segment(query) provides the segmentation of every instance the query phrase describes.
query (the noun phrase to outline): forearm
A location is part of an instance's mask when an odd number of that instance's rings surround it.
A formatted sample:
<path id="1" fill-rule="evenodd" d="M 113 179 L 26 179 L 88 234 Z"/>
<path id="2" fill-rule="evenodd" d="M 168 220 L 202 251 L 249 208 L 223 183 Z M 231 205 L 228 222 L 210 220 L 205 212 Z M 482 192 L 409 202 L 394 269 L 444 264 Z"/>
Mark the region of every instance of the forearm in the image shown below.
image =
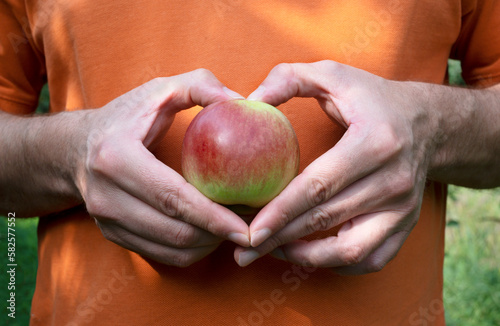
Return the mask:
<path id="1" fill-rule="evenodd" d="M 474 188 L 490 188 L 500 186 L 500 87 L 498 85 L 487 89 L 469 89 L 453 87 L 439 86 L 429 92 L 429 106 L 434 112 L 438 123 L 431 143 L 434 147 L 433 152 L 430 158 L 428 176 L 432 179 L 443 182 Z"/>
<path id="2" fill-rule="evenodd" d="M 78 190 L 75 185 L 76 169 L 76 163 L 85 137 L 84 122 L 85 114 L 80 112 L 68 112 L 47 116 L 20 117 L 0 112 L 0 160 L 2 164 L 0 171 L 0 214 L 15 211 L 17 216 L 36 216 L 62 210 L 83 203 Z"/>

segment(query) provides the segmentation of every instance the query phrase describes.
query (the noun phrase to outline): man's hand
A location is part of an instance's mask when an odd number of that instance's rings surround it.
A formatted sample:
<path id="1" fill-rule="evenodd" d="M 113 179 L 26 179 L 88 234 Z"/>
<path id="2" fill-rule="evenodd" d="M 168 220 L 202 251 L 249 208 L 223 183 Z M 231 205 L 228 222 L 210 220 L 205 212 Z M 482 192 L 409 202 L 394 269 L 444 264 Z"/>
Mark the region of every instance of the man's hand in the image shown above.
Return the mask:
<path id="1" fill-rule="evenodd" d="M 247 224 L 231 211 L 209 200 L 188 183 L 176 172 L 156 159 L 148 149 L 161 139 L 172 123 L 175 113 L 198 104 L 204 106 L 216 101 L 230 98 L 228 90 L 208 71 L 198 70 L 193 72 L 173 77 L 155 79 L 118 98 L 96 112 L 92 119 L 84 164 L 79 168 L 77 185 L 80 190 L 90 215 L 94 217 L 106 238 L 124 247 L 166 264 L 178 266 L 186 266 L 202 258 L 211 252 L 225 239 L 231 240 L 243 246 L 249 245 Z"/>
<path id="2" fill-rule="evenodd" d="M 205 106 L 216 101 L 225 100 L 238 95 L 224 87 L 210 72 L 200 69 L 183 75 L 155 79 L 125 94 L 99 109 L 68 112 L 40 117 L 19 117 L 1 113 L 0 118 L 1 132 L 5 134 L 5 142 L 0 142 L 5 168 L 0 171 L 0 183 L 5 191 L 0 193 L 0 206 L 2 210 L 15 209 L 20 216 L 42 215 L 69 208 L 84 202 L 89 213 L 95 220 L 106 238 L 126 248 L 163 263 L 178 266 L 186 266 L 202 258 L 212 251 L 224 240 L 231 240 L 242 246 L 249 246 L 248 225 L 233 212 L 209 200 L 183 179 L 180 175 L 157 159 L 149 150 L 162 139 L 173 121 L 175 113 L 196 105 Z"/>
<path id="3" fill-rule="evenodd" d="M 283 192 L 262 209 L 250 225 L 251 243 L 255 248 L 237 248 L 234 259 L 243 266 L 272 251 L 275 256 L 296 264 L 333 268 L 336 272 L 346 274 L 362 274 L 380 270 L 395 256 L 418 219 L 430 156 L 436 147 L 433 138 L 437 129 L 437 121 L 428 108 L 419 85 L 390 81 L 355 68 L 328 61 L 309 64 L 281 64 L 274 68 L 264 82 L 249 98 L 278 105 L 296 96 L 316 98 L 326 114 L 346 127 L 347 131 L 335 146 L 312 163 L 285 188 Z M 318 231 L 330 229 L 343 223 L 337 236 L 307 241 L 297 239 Z"/>

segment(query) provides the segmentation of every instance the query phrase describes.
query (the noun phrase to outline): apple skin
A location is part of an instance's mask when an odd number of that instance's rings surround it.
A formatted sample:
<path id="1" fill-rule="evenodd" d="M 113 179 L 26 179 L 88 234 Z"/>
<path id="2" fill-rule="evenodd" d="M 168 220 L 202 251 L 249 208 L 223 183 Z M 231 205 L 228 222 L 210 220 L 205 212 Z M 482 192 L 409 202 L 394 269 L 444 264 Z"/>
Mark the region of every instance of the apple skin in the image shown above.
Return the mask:
<path id="1" fill-rule="evenodd" d="M 224 205 L 237 205 L 234 207 L 243 207 L 260 208 L 276 197 L 297 174 L 299 169 L 299 147 L 297 138 L 292 126 L 283 113 L 271 105 L 262 102 L 243 100 L 229 100 L 211 104 L 199 112 L 188 127 L 184 138 L 182 150 L 182 171 L 185 179 L 211 200 Z"/>

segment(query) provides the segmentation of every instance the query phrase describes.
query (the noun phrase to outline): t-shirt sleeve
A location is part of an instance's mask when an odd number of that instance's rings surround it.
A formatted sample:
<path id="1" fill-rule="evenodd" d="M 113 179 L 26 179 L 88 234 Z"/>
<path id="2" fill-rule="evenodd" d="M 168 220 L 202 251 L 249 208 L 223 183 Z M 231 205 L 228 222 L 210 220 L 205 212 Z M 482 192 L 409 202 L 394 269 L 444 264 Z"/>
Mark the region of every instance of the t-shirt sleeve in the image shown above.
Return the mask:
<path id="1" fill-rule="evenodd" d="M 460 60 L 462 64 L 462 76 L 467 84 L 473 86 L 485 87 L 500 83 L 500 1 L 496 0 L 463 0 L 463 5 L 462 22 L 460 34 L 455 44 L 451 54 L 451 58 Z"/>
<path id="2" fill-rule="evenodd" d="M 37 106 L 39 93 L 45 81 L 45 70 L 39 53 L 37 53 L 33 44 L 33 40 L 29 32 L 29 22 L 27 16 L 24 12 L 22 6 L 15 3 L 24 3 L 20 1 L 13 1 L 9 5 L 8 1 L 0 0 L 0 110 L 12 113 L 21 114 L 25 114 L 33 112 Z"/>

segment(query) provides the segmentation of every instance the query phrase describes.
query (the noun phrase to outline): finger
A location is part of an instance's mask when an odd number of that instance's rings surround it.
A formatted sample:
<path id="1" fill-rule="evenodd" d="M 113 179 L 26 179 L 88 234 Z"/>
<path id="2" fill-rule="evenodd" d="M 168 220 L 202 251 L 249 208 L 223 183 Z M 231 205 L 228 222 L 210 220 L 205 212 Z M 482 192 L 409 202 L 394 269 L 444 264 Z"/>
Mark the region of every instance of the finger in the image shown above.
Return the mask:
<path id="1" fill-rule="evenodd" d="M 402 145 L 395 133 L 390 127 L 382 123 L 369 127 L 358 121 L 352 121 L 344 117 L 337 109 L 338 104 L 344 104 L 337 97 L 336 93 L 348 92 L 351 85 L 349 75 L 354 69 L 356 73 L 367 73 L 356 69 L 335 63 L 324 61 L 312 64 L 304 64 L 280 65 L 273 69 L 262 85 L 267 89 L 260 95 L 259 99 L 275 104 L 294 96 L 313 96 L 321 100 L 324 108 L 328 115 L 337 119 L 349 127 L 339 142 L 330 150 L 319 158 L 304 170 L 302 174 L 293 180 L 282 193 L 263 209 L 250 226 L 252 246 L 257 246 L 294 218 L 311 208 L 327 200 L 345 187 L 368 174 L 397 155 L 401 149 Z"/>
<path id="2" fill-rule="evenodd" d="M 149 115 L 149 110 L 160 107 L 164 107 L 171 111 L 176 112 L 189 108 L 195 105 L 206 106 L 214 102 L 226 100 L 233 98 L 244 98 L 241 95 L 229 89 L 223 84 L 209 71 L 205 69 L 198 69 L 190 72 L 170 77 L 161 77 L 153 79 L 139 86 L 110 102 L 110 106 L 119 107 L 123 109 L 129 109 L 126 113 L 135 118 Z"/>
<path id="3" fill-rule="evenodd" d="M 135 234 L 123 231 L 113 232 L 108 239 L 120 246 L 136 253 L 164 264 L 179 267 L 186 267 L 203 258 L 215 250 L 220 243 L 200 247 L 188 248 L 177 248 L 166 246 L 142 237 Z M 100 225 L 102 230 L 106 230 L 106 226 Z"/>
<path id="4" fill-rule="evenodd" d="M 351 266 L 337 267 L 331 269 L 338 274 L 345 275 L 359 275 L 376 272 L 381 270 L 395 258 L 402 245 L 408 236 L 410 234 L 406 231 L 401 231 L 396 233 L 383 242 L 384 243 L 359 264 Z"/>
<path id="5" fill-rule="evenodd" d="M 398 229 L 397 222 L 401 218 L 396 212 L 374 213 L 354 218 L 345 224 L 337 236 L 309 241 L 298 240 L 294 242 L 280 247 L 282 253 L 281 257 L 292 263 L 301 265 L 328 268 L 361 266 L 356 270 L 360 271 L 365 267 L 369 267 L 373 269 L 385 266 L 390 259 L 395 256 L 410 230 L 402 229 Z M 385 241 L 396 234 L 400 234 L 385 247 L 375 256 L 377 260 L 370 263 L 364 261 L 386 242 Z M 376 267 L 373 263 L 377 262 Z"/>
<path id="6" fill-rule="evenodd" d="M 266 102 L 275 106 L 285 102 L 294 97 L 312 97 L 316 98 L 328 115 L 347 127 L 349 123 L 344 118 L 337 109 L 336 105 L 339 100 L 338 94 L 342 94 L 345 96 L 352 84 L 353 74 L 368 74 L 361 70 L 332 61 L 325 61 L 310 63 L 306 63 L 280 64 L 273 68 L 267 77 L 255 91 L 248 96 L 247 100 L 254 100 Z"/>
<path id="7" fill-rule="evenodd" d="M 202 247 L 220 243 L 222 239 L 206 231 L 185 222 L 166 216 L 140 200 L 112 186 L 108 186 L 104 191 L 99 191 L 97 195 L 101 201 L 105 202 L 112 203 L 113 211 L 105 208 L 97 203 L 91 198 L 87 205 L 88 212 L 96 218 L 101 226 L 107 226 L 101 229 L 107 239 L 114 238 L 120 234 L 132 234 L 162 245 L 179 248 Z"/>
<path id="8" fill-rule="evenodd" d="M 278 105 L 285 102 L 294 97 L 315 97 L 325 92 L 324 87 L 318 84 L 325 74 L 321 69 L 324 64 L 319 62 L 308 64 L 299 63 L 287 64 L 285 63 L 275 66 L 258 88 L 247 97 L 248 100 L 254 100 L 266 102 L 273 105 Z"/>
<path id="9" fill-rule="evenodd" d="M 110 119 L 110 124 L 118 118 L 133 131 L 127 135 L 143 142 L 148 146 L 151 141 L 148 137 L 166 132 L 176 113 L 197 105 L 206 106 L 214 102 L 236 98 L 243 98 L 241 95 L 227 88 L 209 71 L 205 69 L 199 69 L 194 71 L 171 77 L 156 78 L 132 90 L 109 103 L 106 107 L 117 110 L 116 119 Z"/>
<path id="10" fill-rule="evenodd" d="M 297 217 L 310 209 L 326 202 L 343 189 L 376 170 L 392 157 L 393 153 L 387 153 L 381 142 L 385 141 L 382 135 L 376 138 L 372 138 L 359 135 L 357 130 L 349 129 L 340 141 L 332 148 L 313 162 L 298 176 L 276 197 L 262 209 L 250 225 L 251 243 L 253 247 L 257 246 Z"/>
<path id="11" fill-rule="evenodd" d="M 244 99 L 244 97 L 236 92 L 229 89 L 223 84 L 207 69 L 197 69 L 197 70 L 176 76 L 170 78 L 175 79 L 175 83 L 171 84 L 174 89 L 173 94 L 176 95 L 172 97 L 174 107 L 181 110 L 194 105 L 199 105 L 204 107 L 214 102 L 237 98 Z"/>
<path id="12" fill-rule="evenodd" d="M 399 178 L 398 173 L 390 172 L 387 170 L 377 172 L 359 180 L 350 185 L 325 202 L 310 209 L 295 218 L 289 222 L 272 236 L 256 247 L 251 250 L 257 251 L 260 257 L 270 252 L 276 248 L 282 245 L 319 231 L 325 231 L 337 226 L 354 216 L 360 216 L 375 211 L 379 211 L 382 206 L 386 210 L 394 210 L 399 209 L 403 211 L 402 205 L 411 209 L 409 204 L 401 205 L 399 201 L 402 195 L 398 192 L 399 190 L 394 184 L 388 181 Z"/>
<path id="13" fill-rule="evenodd" d="M 121 189 L 151 206 L 163 214 L 197 226 L 227 240 L 233 241 L 240 245 L 249 246 L 248 226 L 242 219 L 228 209 L 213 202 L 204 196 L 195 188 L 186 182 L 184 178 L 172 169 L 158 160 L 141 144 L 135 143 L 124 145 L 122 141 L 116 144 L 102 144 L 100 149 L 90 164 L 90 168 L 102 177 L 113 180 Z"/>

